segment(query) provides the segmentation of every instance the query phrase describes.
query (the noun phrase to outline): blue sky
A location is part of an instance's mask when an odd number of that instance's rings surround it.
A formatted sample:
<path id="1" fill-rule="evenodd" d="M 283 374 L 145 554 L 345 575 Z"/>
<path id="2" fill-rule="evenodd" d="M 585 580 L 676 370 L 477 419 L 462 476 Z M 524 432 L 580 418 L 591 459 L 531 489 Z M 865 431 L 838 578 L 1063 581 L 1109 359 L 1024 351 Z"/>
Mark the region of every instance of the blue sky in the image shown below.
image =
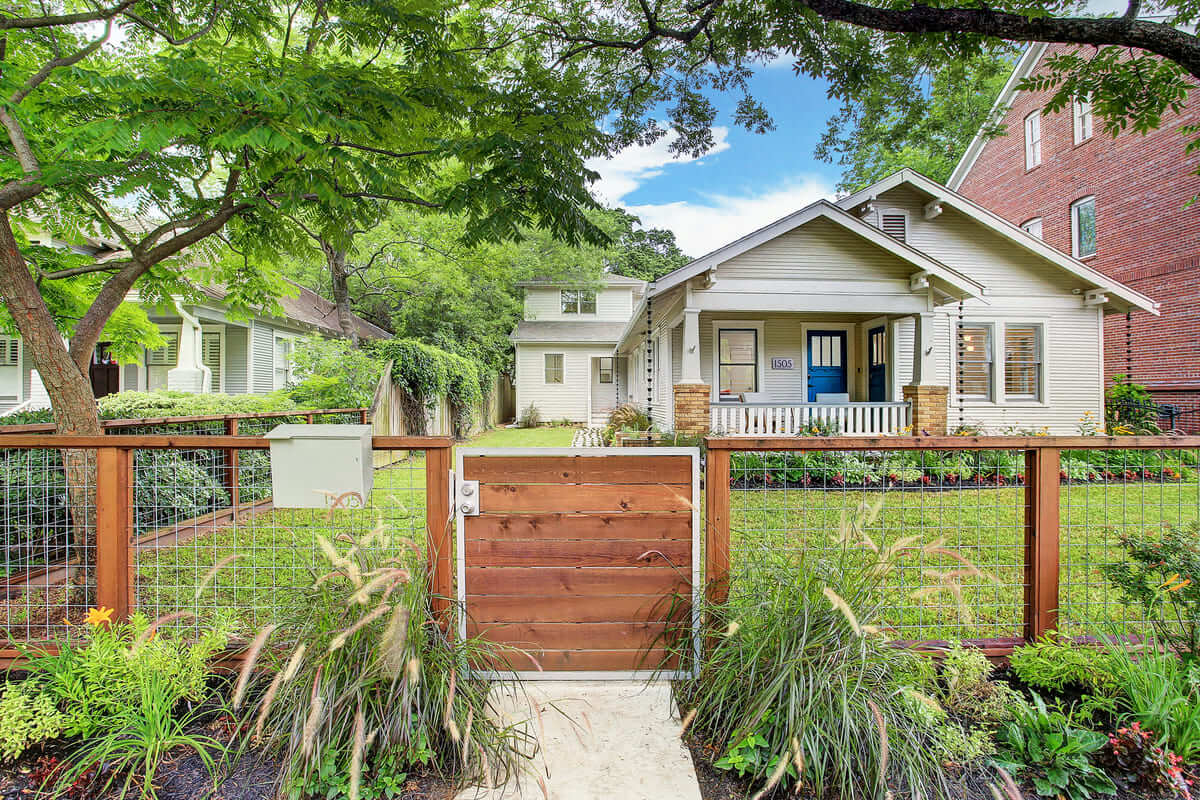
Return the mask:
<path id="1" fill-rule="evenodd" d="M 601 176 L 593 191 L 604 202 L 623 206 L 639 216 L 645 226 L 672 229 L 685 253 L 697 257 L 823 197 L 832 197 L 839 173 L 838 165 L 821 162 L 813 157 L 814 147 L 839 104 L 826 98 L 826 83 L 795 73 L 785 59 L 758 70 L 753 81 L 753 94 L 765 104 L 777 124 L 775 130 L 763 135 L 749 133 L 731 123 L 735 96 L 717 99 L 722 113 L 714 129 L 718 147 L 700 159 L 674 159 L 668 152 L 666 139 L 646 148 L 628 148 L 611 159 L 590 164 Z M 1108 14 L 1124 12 L 1126 0 L 1087 0 L 1081 5 L 1084 14 Z"/>
<path id="2" fill-rule="evenodd" d="M 716 98 L 720 113 L 714 130 L 717 146 L 701 159 L 676 159 L 668 152 L 665 138 L 651 147 L 627 148 L 612 159 L 591 164 L 602 176 L 593 189 L 604 202 L 621 205 L 640 216 L 646 226 L 672 228 L 686 254 L 698 256 L 820 198 L 831 196 L 838 177 L 838 166 L 816 160 L 812 153 L 829 117 L 839 105 L 826 97 L 826 83 L 795 74 L 787 62 L 780 61 L 758 70 L 752 82 L 752 94 L 767 106 L 777 128 L 765 134 L 753 134 L 733 124 L 731 115 L 737 96 Z"/>

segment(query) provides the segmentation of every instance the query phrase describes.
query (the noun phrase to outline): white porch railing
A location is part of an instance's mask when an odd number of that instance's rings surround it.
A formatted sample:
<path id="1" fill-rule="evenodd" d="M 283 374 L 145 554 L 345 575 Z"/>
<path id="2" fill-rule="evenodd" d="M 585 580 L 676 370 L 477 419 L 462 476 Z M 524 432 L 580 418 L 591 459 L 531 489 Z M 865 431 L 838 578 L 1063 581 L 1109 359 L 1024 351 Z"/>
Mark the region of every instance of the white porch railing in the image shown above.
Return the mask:
<path id="1" fill-rule="evenodd" d="M 711 404 L 711 428 L 714 433 L 724 435 L 793 435 L 816 423 L 833 424 L 840 435 L 885 435 L 898 434 L 910 424 L 910 408 L 907 402 L 865 402 L 785 404 L 725 402 Z"/>

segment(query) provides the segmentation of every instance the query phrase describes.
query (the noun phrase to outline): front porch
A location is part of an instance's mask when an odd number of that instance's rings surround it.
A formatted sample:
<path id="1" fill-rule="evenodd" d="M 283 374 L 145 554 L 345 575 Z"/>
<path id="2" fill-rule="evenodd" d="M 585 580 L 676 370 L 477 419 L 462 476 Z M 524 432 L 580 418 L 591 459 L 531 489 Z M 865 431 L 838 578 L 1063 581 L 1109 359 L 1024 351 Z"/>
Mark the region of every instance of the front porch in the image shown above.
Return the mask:
<path id="1" fill-rule="evenodd" d="M 669 400 L 670 427 L 677 431 L 726 435 L 796 435 L 808 432 L 857 436 L 901 435 L 917 429 L 934 434 L 945 434 L 946 380 L 934 359 L 934 337 L 944 334 L 931 314 L 890 315 L 806 312 L 755 314 L 685 309 L 670 337 L 671 347 L 658 350 L 667 360 L 660 372 L 673 378 Z M 914 406 L 920 427 L 914 426 Z M 922 374 L 930 385 L 921 385 Z"/>

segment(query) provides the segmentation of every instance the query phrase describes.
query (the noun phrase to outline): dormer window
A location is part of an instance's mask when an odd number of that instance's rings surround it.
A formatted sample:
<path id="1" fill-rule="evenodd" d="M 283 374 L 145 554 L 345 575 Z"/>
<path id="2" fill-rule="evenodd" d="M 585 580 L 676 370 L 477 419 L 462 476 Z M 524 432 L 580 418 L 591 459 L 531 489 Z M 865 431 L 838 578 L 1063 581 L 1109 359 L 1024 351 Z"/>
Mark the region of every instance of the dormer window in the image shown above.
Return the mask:
<path id="1" fill-rule="evenodd" d="M 884 233 L 901 242 L 906 242 L 907 230 L 907 215 L 904 211 L 898 210 L 885 210 L 880 213 L 880 228 Z"/>
<path id="2" fill-rule="evenodd" d="M 564 289 L 560 291 L 561 310 L 562 314 L 596 314 L 596 294 L 595 290 L 577 289 Z"/>

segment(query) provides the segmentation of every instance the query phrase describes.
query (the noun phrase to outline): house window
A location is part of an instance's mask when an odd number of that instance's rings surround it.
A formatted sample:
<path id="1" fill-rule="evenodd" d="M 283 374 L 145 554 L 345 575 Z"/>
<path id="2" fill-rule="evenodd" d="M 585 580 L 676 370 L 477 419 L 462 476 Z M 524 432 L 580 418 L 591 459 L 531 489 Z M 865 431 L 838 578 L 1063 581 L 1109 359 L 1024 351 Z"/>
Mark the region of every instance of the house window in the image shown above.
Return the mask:
<path id="1" fill-rule="evenodd" d="M 1074 125 L 1074 143 L 1079 144 L 1091 138 L 1093 134 L 1093 115 L 1090 100 L 1076 99 L 1072 102 Z"/>
<path id="2" fill-rule="evenodd" d="M 563 314 L 596 314 L 596 294 L 595 290 L 575 289 L 564 289 L 560 291 L 561 310 Z"/>
<path id="3" fill-rule="evenodd" d="M 960 397 L 973 399 L 990 400 L 992 396 L 992 347 L 990 326 L 974 324 L 959 324 L 958 329 L 957 356 L 957 392 Z"/>
<path id="4" fill-rule="evenodd" d="M 211 372 L 210 392 L 222 392 L 222 357 L 223 353 L 222 340 L 222 334 L 218 332 L 202 332 L 202 351 L 201 356 L 203 365 L 207 366 Z"/>
<path id="5" fill-rule="evenodd" d="M 147 389 L 151 391 L 167 388 L 167 373 L 177 366 L 179 333 L 162 333 L 167 344 L 162 347 L 146 351 L 147 381 Z"/>
<path id="6" fill-rule="evenodd" d="M 758 329 L 719 329 L 719 396 L 724 399 L 734 399 L 744 393 L 753 393 L 758 391 Z"/>
<path id="7" fill-rule="evenodd" d="M 1005 393 L 1009 398 L 1035 400 L 1039 398 L 1042 362 L 1041 349 L 1041 326 L 1034 324 L 1005 324 L 1004 369 Z"/>
<path id="8" fill-rule="evenodd" d="M 614 381 L 614 357 L 601 357 L 598 366 L 600 384 L 612 384 Z"/>
<path id="9" fill-rule="evenodd" d="M 276 391 L 285 388 L 292 379 L 292 366 L 293 340 L 285 337 L 275 337 L 273 360 L 274 367 L 273 387 Z"/>
<path id="10" fill-rule="evenodd" d="M 1035 217 L 1021 223 L 1020 227 L 1027 232 L 1039 239 L 1043 239 L 1043 222 L 1041 217 Z"/>
<path id="11" fill-rule="evenodd" d="M 564 355 L 560 353 L 546 353 L 544 356 L 544 382 L 547 384 L 564 384 Z"/>
<path id="12" fill-rule="evenodd" d="M 1025 162 L 1027 171 L 1041 164 L 1041 142 L 1040 109 L 1026 116 L 1024 122 L 1025 144 Z"/>
<path id="13" fill-rule="evenodd" d="M 20 354 L 20 339 L 16 338 L 0 338 L 0 366 L 7 367 L 12 367 L 19 366 Z"/>
<path id="14" fill-rule="evenodd" d="M 901 211 L 886 211 L 881 213 L 880 218 L 880 227 L 882 231 L 900 242 L 906 242 L 907 222 L 907 215 Z"/>
<path id="15" fill-rule="evenodd" d="M 1073 254 L 1076 258 L 1085 258 L 1095 255 L 1097 251 L 1096 214 L 1096 204 L 1094 196 L 1079 199 L 1071 205 L 1072 238 Z"/>
<path id="16" fill-rule="evenodd" d="M 869 345 L 869 350 L 870 366 L 877 367 L 886 363 L 886 345 L 885 334 L 882 329 L 871 334 Z"/>

